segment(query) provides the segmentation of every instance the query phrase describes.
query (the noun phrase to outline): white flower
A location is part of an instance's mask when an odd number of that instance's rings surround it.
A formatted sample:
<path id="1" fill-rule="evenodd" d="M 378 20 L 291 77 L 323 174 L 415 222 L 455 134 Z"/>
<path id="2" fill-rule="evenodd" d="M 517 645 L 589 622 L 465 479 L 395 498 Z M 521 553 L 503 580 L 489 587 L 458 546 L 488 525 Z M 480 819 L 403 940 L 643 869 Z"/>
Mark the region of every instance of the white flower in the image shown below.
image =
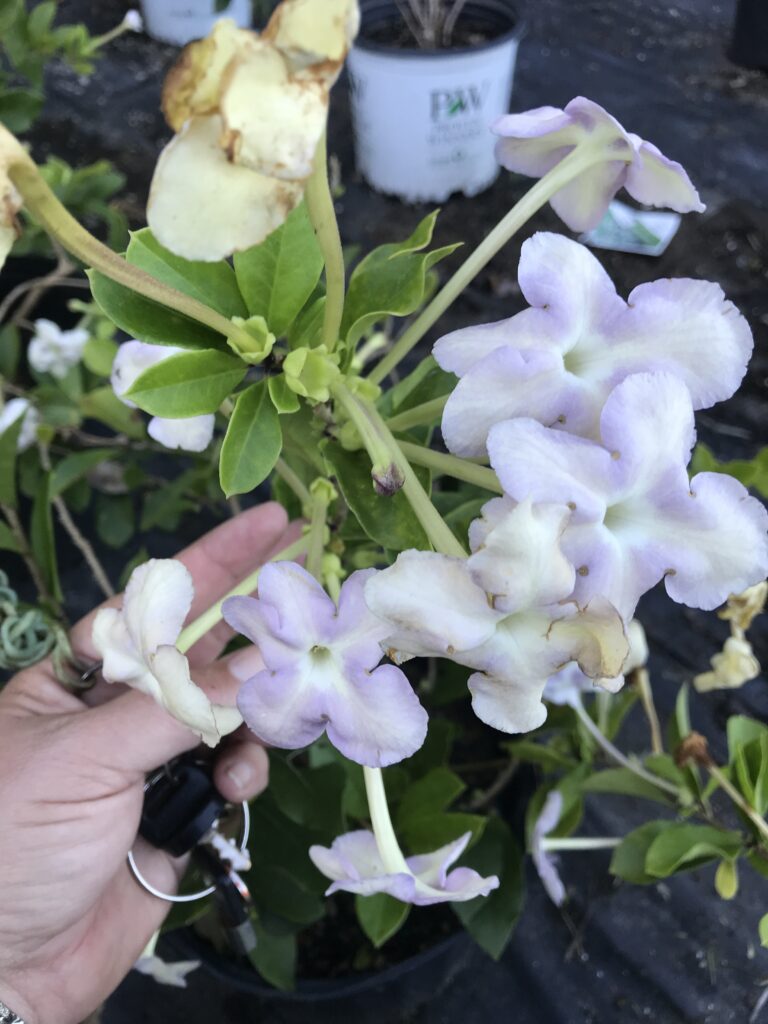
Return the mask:
<path id="1" fill-rule="evenodd" d="M 34 444 L 37 434 L 37 428 L 40 423 L 40 417 L 35 407 L 25 398 L 20 397 L 9 400 L 0 410 L 0 435 L 4 433 L 9 427 L 21 417 L 24 417 L 17 443 L 17 451 L 23 452 Z"/>
<path id="2" fill-rule="evenodd" d="M 158 984 L 185 989 L 187 988 L 186 976 L 200 967 L 202 961 L 183 961 L 169 964 L 156 955 L 144 955 L 136 963 L 133 969 L 142 974 L 153 978 Z"/>
<path id="3" fill-rule="evenodd" d="M 34 324 L 35 332 L 29 344 L 27 355 L 30 366 L 39 373 L 48 373 L 60 380 L 64 378 L 72 367 L 76 366 L 80 361 L 89 337 L 89 332 L 82 327 L 64 331 L 55 323 L 47 319 L 37 319 Z"/>
<path id="4" fill-rule="evenodd" d="M 173 346 L 152 345 L 131 339 L 119 347 L 112 366 L 111 383 L 116 396 L 128 407 L 135 408 L 135 404 L 124 395 L 144 371 L 168 358 L 186 350 Z M 167 448 L 198 452 L 204 451 L 212 441 L 216 418 L 212 413 L 200 416 L 176 419 L 153 417 L 148 423 L 148 432 L 151 437 Z"/>
<path id="5" fill-rule="evenodd" d="M 134 570 L 126 588 L 121 609 L 107 608 L 98 611 L 93 628 L 93 642 L 103 661 L 102 675 L 108 683 L 123 683 L 151 696 L 175 718 L 194 732 L 209 746 L 214 746 L 243 722 L 236 708 L 212 704 L 204 692 L 192 681 L 187 659 L 175 646 L 192 603 L 194 588 L 191 575 L 181 562 L 171 559 L 153 559 Z"/>
<path id="6" fill-rule="evenodd" d="M 731 621 L 733 630 L 739 630 L 743 633 L 750 628 L 754 619 L 765 611 L 766 603 L 768 596 L 768 581 L 764 580 L 737 594 L 732 594 L 728 597 L 726 606 L 717 613 L 719 617 L 727 621 Z"/>
<path id="7" fill-rule="evenodd" d="M 748 640 L 731 636 L 726 640 L 722 650 L 711 658 L 712 670 L 698 675 L 693 680 L 695 688 L 701 693 L 716 689 L 736 689 L 759 675 L 761 667 Z"/>
<path id="8" fill-rule="evenodd" d="M 144 24 L 142 16 L 138 10 L 133 9 L 126 12 L 123 20 L 123 24 L 127 30 L 135 32 L 142 32 L 144 28 Z"/>

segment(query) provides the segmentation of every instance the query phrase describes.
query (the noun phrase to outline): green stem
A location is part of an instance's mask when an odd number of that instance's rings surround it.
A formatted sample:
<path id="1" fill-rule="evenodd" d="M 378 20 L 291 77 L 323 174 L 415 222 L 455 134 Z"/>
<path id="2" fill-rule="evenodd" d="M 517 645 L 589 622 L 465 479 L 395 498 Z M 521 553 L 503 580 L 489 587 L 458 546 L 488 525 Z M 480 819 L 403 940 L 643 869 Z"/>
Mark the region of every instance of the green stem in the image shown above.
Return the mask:
<path id="1" fill-rule="evenodd" d="M 755 826 L 763 841 L 768 841 L 768 822 L 747 802 L 739 791 L 731 782 L 723 771 L 713 763 L 708 763 L 704 766 L 708 772 L 735 804 Z"/>
<path id="2" fill-rule="evenodd" d="M 430 426 L 434 424 L 441 415 L 449 396 L 445 395 L 422 404 L 390 418 L 386 421 L 389 429 L 394 432 L 405 431 L 413 427 L 425 425 Z"/>
<path id="3" fill-rule="evenodd" d="M 610 838 L 565 837 L 561 838 L 546 838 L 541 841 L 541 847 L 546 851 L 585 851 L 614 848 L 622 842 L 622 838 Z"/>
<path id="4" fill-rule="evenodd" d="M 624 755 L 599 729 L 579 699 L 578 701 L 572 705 L 581 722 L 597 743 L 610 758 L 637 776 L 679 800 L 679 790 L 677 786 L 648 771 Z"/>
<path id="5" fill-rule="evenodd" d="M 280 456 L 275 466 L 275 472 L 285 483 L 301 503 L 302 507 L 309 506 L 311 502 L 311 496 L 308 489 L 295 471 Z"/>
<path id="6" fill-rule="evenodd" d="M 332 387 L 334 394 L 355 425 L 373 463 L 374 471 L 389 472 L 394 468 L 402 478 L 402 490 L 435 550 L 454 557 L 465 558 L 466 552 L 442 518 L 422 486 L 411 465 L 376 409 L 372 404 L 352 394 L 343 383 L 337 382 Z"/>
<path id="7" fill-rule="evenodd" d="M 305 198 L 309 215 L 325 260 L 326 296 L 322 340 L 329 352 L 333 351 L 339 338 L 345 298 L 345 271 L 342 244 L 328 178 L 326 138 L 324 134 L 317 148 L 314 160 L 314 167 L 305 189 Z"/>
<path id="8" fill-rule="evenodd" d="M 130 263 L 100 242 L 69 214 L 42 177 L 38 168 L 13 136 L 0 125 L 0 157 L 8 159 L 8 176 L 21 195 L 25 205 L 36 221 L 69 252 L 87 266 L 94 268 L 108 278 L 149 299 L 201 323 L 247 348 L 252 342 L 250 335 L 221 314 L 203 303 L 172 288 Z"/>
<path id="9" fill-rule="evenodd" d="M 387 874 L 411 873 L 400 847 L 391 821 L 381 769 L 363 766 L 363 770 L 367 797 L 371 821 L 378 848 Z"/>
<path id="10" fill-rule="evenodd" d="M 607 159 L 622 159 L 615 153 L 610 152 L 603 135 L 592 137 L 576 146 L 572 152 L 540 179 L 533 186 L 495 227 L 401 336 L 390 351 L 370 373 L 369 380 L 379 384 L 418 342 L 474 278 L 523 225 L 556 193 L 590 167 Z"/>
<path id="11" fill-rule="evenodd" d="M 322 563 L 325 544 L 325 538 L 328 501 L 321 494 L 315 493 L 311 499 L 311 516 L 307 534 L 307 546 L 306 569 L 312 575 L 322 584 Z"/>
<path id="12" fill-rule="evenodd" d="M 452 455 L 438 452 L 423 446 L 399 440 L 399 448 L 411 463 L 428 468 L 440 475 L 446 475 L 477 486 L 497 494 L 502 494 L 503 490 L 494 471 L 489 468 L 471 463 Z"/>
<path id="13" fill-rule="evenodd" d="M 181 632 L 176 645 L 179 651 L 185 653 L 222 620 L 222 604 L 228 597 L 248 595 L 256 588 L 260 572 L 263 566 L 261 566 L 190 624 Z M 307 538 L 304 537 L 283 549 L 267 561 L 271 562 L 292 560 L 306 552 L 308 544 Z"/>

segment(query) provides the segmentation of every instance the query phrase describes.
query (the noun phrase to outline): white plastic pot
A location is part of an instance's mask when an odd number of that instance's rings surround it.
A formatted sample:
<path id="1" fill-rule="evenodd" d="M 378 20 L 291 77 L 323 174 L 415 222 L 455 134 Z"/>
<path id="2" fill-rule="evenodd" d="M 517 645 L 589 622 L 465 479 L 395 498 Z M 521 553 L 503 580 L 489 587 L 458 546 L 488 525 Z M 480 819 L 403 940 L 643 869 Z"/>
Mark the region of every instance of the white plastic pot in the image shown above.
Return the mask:
<path id="1" fill-rule="evenodd" d="M 216 21 L 223 17 L 233 18 L 241 28 L 250 27 L 252 18 L 251 0 L 233 0 L 222 9 L 217 10 L 216 0 L 141 0 L 146 31 L 153 38 L 166 42 L 182 45 L 205 36 L 209 33 Z"/>
<path id="2" fill-rule="evenodd" d="M 495 139 L 488 127 L 499 116 L 508 112 L 521 25 L 514 10 L 503 0 L 476 0 L 467 4 L 461 17 L 486 25 L 491 42 L 468 48 L 447 50 L 395 49 L 365 40 L 366 29 L 391 22 L 399 16 L 394 0 L 362 0 L 363 30 L 347 60 L 351 84 L 353 122 L 358 169 L 374 188 L 409 201 L 443 201 L 455 191 L 472 196 L 491 185 L 500 170 L 494 156 Z"/>

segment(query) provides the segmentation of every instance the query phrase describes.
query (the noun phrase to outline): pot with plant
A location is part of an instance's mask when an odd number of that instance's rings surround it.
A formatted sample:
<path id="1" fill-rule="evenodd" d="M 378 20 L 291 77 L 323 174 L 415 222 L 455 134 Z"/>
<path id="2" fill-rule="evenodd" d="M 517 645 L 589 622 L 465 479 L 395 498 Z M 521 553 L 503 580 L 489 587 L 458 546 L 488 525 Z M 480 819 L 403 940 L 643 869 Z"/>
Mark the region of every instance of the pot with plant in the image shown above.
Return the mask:
<path id="1" fill-rule="evenodd" d="M 508 111 L 518 46 L 523 27 L 519 14 L 506 0 L 362 0 L 362 30 L 351 51 L 348 64 L 352 93 L 352 111 L 358 169 L 373 187 L 412 202 L 443 201 L 453 192 L 475 195 L 490 185 L 499 172 L 488 127 L 494 120 Z"/>
<path id="2" fill-rule="evenodd" d="M 218 19 L 224 17 L 231 18 L 240 26 L 245 28 L 251 24 L 253 15 L 252 0 L 141 0 L 143 14 L 147 33 L 154 38 L 164 42 L 180 45 L 184 45 L 209 33 Z"/>
<path id="3" fill-rule="evenodd" d="M 167 80 L 163 108 L 175 134 L 157 161 L 145 227 L 119 256 L 88 233 L 60 204 L 21 142 L 0 129 L 0 240 L 10 244 L 20 206 L 86 266 L 99 317 L 133 338 L 87 355 L 86 340 L 47 334 L 23 353 L 39 375 L 33 388 L 2 382 L 8 402 L 0 411 L 0 535 L 42 584 L 39 613 L 62 665 L 69 659 L 48 495 L 66 509 L 84 454 L 66 450 L 79 433 L 62 423 L 56 380 L 65 381 L 75 424 L 90 409 L 107 410 L 125 458 L 150 438 L 159 449 L 194 449 L 205 492 L 246 501 L 268 489 L 296 523 L 292 538 L 262 566 L 244 565 L 214 592 L 178 558 L 136 559 L 123 598 L 99 610 L 91 625 L 98 666 L 71 665 L 152 697 L 210 748 L 244 724 L 270 749 L 270 785 L 251 807 L 251 843 L 208 832 L 200 882 L 211 885 L 211 848 L 239 896 L 237 926 L 213 913 L 194 921 L 197 936 L 167 948 L 165 963 L 152 936 L 136 968 L 165 986 L 165 1019 L 251 1019 L 269 1003 L 270 1020 L 300 1020 L 313 990 L 299 987 L 297 997 L 270 995 L 255 975 L 285 990 L 293 986 L 297 963 L 315 978 L 339 974 L 325 1017 L 356 1004 L 354 1020 L 398 1020 L 461 970 L 470 947 L 451 935 L 460 925 L 488 954 L 501 955 L 520 906 L 521 859 L 517 836 L 495 800 L 518 762 L 540 765 L 540 783 L 526 810 L 525 843 L 554 903 L 568 897 L 553 856 L 571 850 L 611 849 L 613 874 L 646 885 L 708 862 L 717 865 L 716 892 L 734 898 L 740 865 L 768 875 L 767 728 L 740 715 L 727 722 L 727 764 L 692 729 L 684 685 L 665 740 L 644 663 L 648 651 L 635 615 L 641 596 L 663 581 L 667 600 L 709 612 L 722 605 L 732 633 L 697 688 L 738 687 L 759 671 L 747 634 L 767 599 L 768 515 L 739 479 L 751 467 L 705 463 L 689 478 L 695 412 L 732 397 L 746 372 L 753 339 L 745 319 L 712 281 L 664 279 L 640 285 L 626 302 L 589 249 L 557 233 L 537 232 L 522 247 L 518 279 L 528 308 L 498 323 L 467 326 L 441 338 L 410 374 L 395 383 L 393 372 L 493 256 L 548 202 L 573 232 L 595 227 L 622 186 L 638 201 L 687 213 L 704 209 L 685 169 L 586 98 L 504 117 L 495 124 L 501 166 L 537 179 L 439 290 L 430 271 L 457 247 L 432 247 L 436 212 L 425 217 L 408 238 L 367 252 L 348 275 L 330 187 L 325 139 L 329 96 L 359 25 L 356 0 L 283 0 L 260 36 L 225 21 L 187 51 Z M 630 835 L 573 835 L 588 792 L 645 797 L 661 809 Z M 204 679 L 223 634 L 236 637 L 237 707 L 222 702 Z M 628 756 L 618 730 L 632 702 L 641 703 L 648 723 Z M 3 615 L 18 630 L 23 614 L 10 581 L 2 584 Z M 30 521 L 18 490 L 36 472 L 41 484 Z M 394 1011 L 387 998 L 408 975 L 416 999 Z M 177 898 L 136 873 L 136 880 L 157 899 Z M 93 545 L 82 544 L 90 567 L 101 576 Z M 410 318 L 394 339 L 381 327 Z M 122 483 L 137 490 L 143 477 L 133 472 Z M 438 424 L 448 451 L 432 445 Z M 175 774 L 152 771 L 147 786 Z"/>

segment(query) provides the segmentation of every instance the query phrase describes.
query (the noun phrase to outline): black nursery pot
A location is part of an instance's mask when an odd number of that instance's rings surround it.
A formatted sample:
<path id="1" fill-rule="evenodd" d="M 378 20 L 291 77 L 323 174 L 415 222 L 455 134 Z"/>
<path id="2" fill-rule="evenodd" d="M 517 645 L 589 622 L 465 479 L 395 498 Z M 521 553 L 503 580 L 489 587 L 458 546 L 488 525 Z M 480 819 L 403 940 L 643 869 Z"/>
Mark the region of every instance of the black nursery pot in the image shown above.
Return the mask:
<path id="1" fill-rule="evenodd" d="M 189 1024 L 258 1024 L 347 1024 L 396 1024 L 412 1020 L 415 1013 L 429 1001 L 450 999 L 450 991 L 480 953 L 464 931 L 399 964 L 383 971 L 354 978 L 300 982 L 293 993 L 276 990 L 252 973 L 223 958 L 188 928 L 164 936 L 158 952 L 166 961 L 202 960 L 202 967 L 188 976 L 187 990 L 158 985 L 153 980 L 133 972 L 108 1002 L 101 1016 L 102 1024 L 168 1024 L 179 1020 Z"/>
<path id="2" fill-rule="evenodd" d="M 764 0 L 738 0 L 729 57 L 736 63 L 749 68 L 768 70 L 768 3 Z"/>
<path id="3" fill-rule="evenodd" d="M 473 196 L 489 186 L 499 172 L 490 125 L 509 110 L 516 55 L 524 26 L 514 6 L 503 0 L 469 0 L 461 10 L 452 48 L 428 50 L 418 48 L 402 31 L 404 23 L 395 0 L 361 0 L 362 28 L 348 59 L 357 162 L 360 172 L 375 189 L 415 202 L 442 202 L 455 191 Z"/>

